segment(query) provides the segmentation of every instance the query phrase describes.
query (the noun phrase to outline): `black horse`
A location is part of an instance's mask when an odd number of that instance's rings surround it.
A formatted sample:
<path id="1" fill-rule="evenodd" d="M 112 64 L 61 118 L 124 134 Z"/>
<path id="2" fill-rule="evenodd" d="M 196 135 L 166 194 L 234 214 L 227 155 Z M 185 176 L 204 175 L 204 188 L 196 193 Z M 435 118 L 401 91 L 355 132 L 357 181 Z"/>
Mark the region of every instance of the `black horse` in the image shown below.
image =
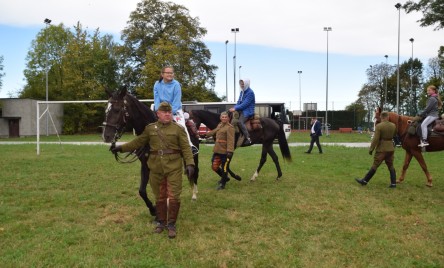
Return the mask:
<path id="1" fill-rule="evenodd" d="M 252 144 L 262 144 L 262 152 L 259 165 L 250 181 L 256 180 L 260 171 L 267 159 L 267 154 L 269 154 L 275 164 L 278 173 L 276 179 L 277 180 L 283 177 L 278 158 L 273 148 L 273 143 L 276 137 L 278 140 L 280 149 L 283 157 L 287 162 L 291 162 L 291 155 L 285 134 L 281 123 L 279 123 L 272 119 L 268 118 L 262 118 L 260 119 L 262 127 L 261 129 L 249 132 Z M 220 121 L 220 115 L 209 111 L 201 110 L 193 110 L 190 113 L 198 129 L 201 123 L 205 124 L 208 128 L 212 129 L 216 128 Z M 230 175 L 234 177 L 240 177 L 236 175 L 229 169 Z"/>
<path id="2" fill-rule="evenodd" d="M 157 121 L 155 113 L 147 106 L 143 104 L 133 96 L 128 93 L 125 87 L 122 88 L 114 92 L 106 91 L 109 96 L 108 105 L 106 111 L 103 131 L 102 136 L 103 141 L 109 143 L 116 143 L 126 129 L 133 128 L 138 136 L 143 132 L 146 125 Z M 155 216 L 155 207 L 148 197 L 146 189 L 149 181 L 149 169 L 147 164 L 149 148 L 150 147 L 146 146 L 135 151 L 132 155 L 139 159 L 141 163 L 141 179 L 139 189 L 139 194 L 144 201 L 149 210 L 149 213 L 153 216 Z M 193 199 L 195 201 L 197 192 L 198 166 L 198 155 L 194 155 L 195 167 L 195 173 L 190 182 L 194 185 L 193 192 Z M 125 159 L 117 155 L 115 158 L 121 162 L 132 162 Z M 199 147 L 199 141 L 191 140 L 196 147 Z"/>

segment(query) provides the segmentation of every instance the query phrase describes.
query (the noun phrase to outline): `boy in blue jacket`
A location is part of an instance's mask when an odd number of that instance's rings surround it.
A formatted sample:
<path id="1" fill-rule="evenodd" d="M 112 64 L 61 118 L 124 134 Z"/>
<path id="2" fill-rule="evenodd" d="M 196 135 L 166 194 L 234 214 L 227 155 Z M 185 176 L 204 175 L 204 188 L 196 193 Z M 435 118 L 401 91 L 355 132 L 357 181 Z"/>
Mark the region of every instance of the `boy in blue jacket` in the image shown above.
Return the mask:
<path id="1" fill-rule="evenodd" d="M 239 116 L 240 128 L 245 138 L 244 145 L 248 146 L 252 144 L 249 135 L 248 131 L 246 128 L 245 123 L 250 117 L 254 116 L 255 108 L 255 95 L 253 91 L 250 87 L 250 79 L 240 79 L 239 82 L 241 90 L 239 98 L 236 105 L 232 108 L 229 109 L 230 112 L 239 111 Z"/>

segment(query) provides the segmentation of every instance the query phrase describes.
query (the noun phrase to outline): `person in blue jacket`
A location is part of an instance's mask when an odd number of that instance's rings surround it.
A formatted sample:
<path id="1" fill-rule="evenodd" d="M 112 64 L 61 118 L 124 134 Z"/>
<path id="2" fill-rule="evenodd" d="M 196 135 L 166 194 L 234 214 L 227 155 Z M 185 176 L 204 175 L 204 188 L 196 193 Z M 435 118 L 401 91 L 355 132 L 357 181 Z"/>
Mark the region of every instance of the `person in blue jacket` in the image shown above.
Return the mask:
<path id="1" fill-rule="evenodd" d="M 192 143 L 188 132 L 185 123 L 184 113 L 182 109 L 182 103 L 181 99 L 182 95 L 180 83 L 174 79 L 174 68 L 171 66 L 167 66 L 162 68 L 161 73 L 161 77 L 154 85 L 153 92 L 154 90 L 154 109 L 156 112 L 162 102 L 168 102 L 172 107 L 173 120 L 184 128 L 188 138 L 189 144 L 192 150 L 193 154 L 198 154 L 198 149 Z"/>
<path id="2" fill-rule="evenodd" d="M 246 128 L 245 123 L 250 117 L 254 116 L 255 108 L 255 95 L 253 91 L 250 87 L 250 79 L 240 79 L 239 82 L 241 90 L 239 98 L 236 105 L 228 110 L 231 112 L 238 111 L 239 113 L 239 122 L 240 128 L 245 138 L 243 145 L 252 145 L 249 135 L 248 131 Z"/>

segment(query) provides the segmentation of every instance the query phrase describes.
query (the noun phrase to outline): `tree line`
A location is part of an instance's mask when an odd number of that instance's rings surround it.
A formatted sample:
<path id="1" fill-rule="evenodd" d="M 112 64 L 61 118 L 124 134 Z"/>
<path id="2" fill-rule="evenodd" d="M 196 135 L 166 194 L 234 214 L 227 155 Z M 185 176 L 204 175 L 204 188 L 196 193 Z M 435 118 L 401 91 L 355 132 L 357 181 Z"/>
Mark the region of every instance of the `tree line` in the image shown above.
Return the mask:
<path id="1" fill-rule="evenodd" d="M 216 66 L 209 64 L 211 53 L 201 39 L 207 33 L 205 28 L 201 27 L 197 18 L 191 17 L 187 8 L 174 3 L 155 0 L 142 0 L 130 14 L 126 27 L 121 32 L 121 42 L 116 42 L 110 34 L 103 34 L 97 29 L 91 32 L 83 28 L 80 22 L 71 29 L 61 24 L 48 26 L 41 30 L 33 41 L 26 58 L 27 64 L 24 73 L 26 84 L 19 94 L 20 98 L 46 99 L 46 75 L 48 76 L 49 100 L 88 100 L 107 99 L 103 87 L 116 88 L 125 84 L 131 93 L 140 99 L 153 98 L 153 84 L 159 79 L 161 68 L 169 64 L 175 68 L 175 78 L 181 83 L 183 100 L 216 101 L 222 100 L 214 91 Z M 96 128 L 103 119 L 103 105 L 87 104 L 69 104 L 64 107 L 64 133 L 75 133 Z"/>

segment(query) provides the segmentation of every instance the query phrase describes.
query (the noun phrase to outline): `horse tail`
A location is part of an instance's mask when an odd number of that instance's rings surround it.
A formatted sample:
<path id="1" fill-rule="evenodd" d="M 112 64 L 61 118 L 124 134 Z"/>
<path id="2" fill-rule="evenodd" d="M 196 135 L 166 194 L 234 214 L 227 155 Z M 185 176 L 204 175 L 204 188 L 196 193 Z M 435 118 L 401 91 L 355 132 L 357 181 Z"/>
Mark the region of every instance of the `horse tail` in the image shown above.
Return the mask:
<path id="1" fill-rule="evenodd" d="M 278 137 L 279 146 L 283 157 L 287 162 L 292 162 L 292 159 L 290 151 L 286 137 L 283 127 L 283 124 L 281 123 L 277 123 L 279 124 Z"/>

